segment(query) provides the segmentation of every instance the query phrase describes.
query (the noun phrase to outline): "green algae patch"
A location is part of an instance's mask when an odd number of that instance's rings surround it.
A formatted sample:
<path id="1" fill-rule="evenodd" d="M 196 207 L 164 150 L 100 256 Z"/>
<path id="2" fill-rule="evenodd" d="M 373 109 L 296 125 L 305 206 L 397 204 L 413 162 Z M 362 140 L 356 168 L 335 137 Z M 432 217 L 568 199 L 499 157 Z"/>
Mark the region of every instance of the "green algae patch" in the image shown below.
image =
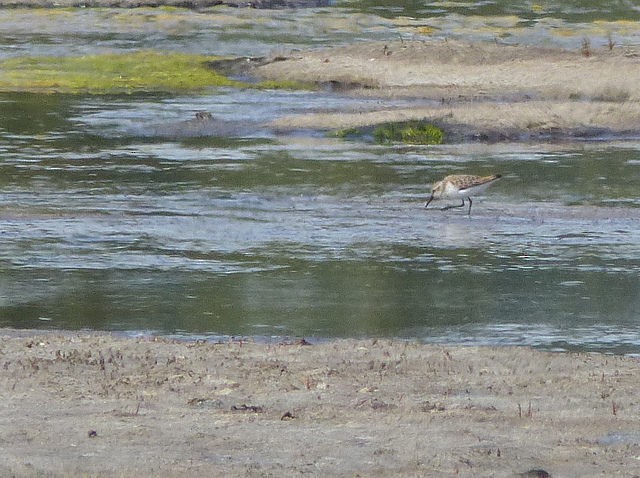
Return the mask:
<path id="1" fill-rule="evenodd" d="M 0 61 L 0 92 L 75 93 L 104 94 L 147 92 L 171 92 L 196 91 L 218 86 L 246 86 L 246 84 L 232 80 L 206 66 L 214 58 L 201 55 L 178 53 L 163 53 L 151 51 L 139 51 L 134 53 L 122 54 L 103 54 L 72 57 L 26 57 L 12 58 Z"/>
<path id="2" fill-rule="evenodd" d="M 405 122 L 394 122 L 381 124 L 374 128 L 373 133 L 374 140 L 378 143 L 383 144 L 398 142 L 409 144 L 415 144 L 436 145 L 444 143 L 444 133 L 442 129 L 430 123 L 423 121 L 407 121 Z"/>
<path id="3" fill-rule="evenodd" d="M 437 145 L 442 144 L 445 139 L 445 134 L 442 129 L 429 122 L 417 120 L 393 122 L 388 122 L 364 128 L 348 128 L 330 131 L 329 135 L 333 137 L 345 139 L 356 138 L 367 136 L 372 137 L 375 142 L 381 144 L 401 143 L 410 144 Z"/>

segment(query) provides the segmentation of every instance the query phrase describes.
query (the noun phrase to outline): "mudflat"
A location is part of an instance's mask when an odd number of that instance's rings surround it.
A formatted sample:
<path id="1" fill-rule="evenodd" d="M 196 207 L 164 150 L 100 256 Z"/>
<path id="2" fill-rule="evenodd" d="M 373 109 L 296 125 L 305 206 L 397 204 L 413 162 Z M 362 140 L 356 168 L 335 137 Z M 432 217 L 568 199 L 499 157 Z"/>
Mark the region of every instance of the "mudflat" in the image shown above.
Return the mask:
<path id="1" fill-rule="evenodd" d="M 640 50 L 615 45 L 571 51 L 562 49 L 492 43 L 434 40 L 390 43 L 370 42 L 302 52 L 256 68 L 255 73 L 262 78 L 312 81 L 337 87 L 344 94 L 366 97 L 411 98 L 416 100 L 416 106 L 410 107 L 317 112 L 280 118 L 272 123 L 275 128 L 345 128 L 365 126 L 382 122 L 427 119 L 442 127 L 448 134 L 448 142 L 471 140 L 501 141 L 578 138 L 582 139 L 638 136 L 640 132 L 640 97 L 636 86 L 640 81 Z"/>
<path id="2" fill-rule="evenodd" d="M 2 330 L 0 337 L 0 441 L 2 445 L 1 476 L 455 476 L 538 477 L 639 476 L 640 470 L 640 402 L 637 391 L 639 365 L 637 358 L 583 353 L 555 353 L 511 347 L 494 348 L 427 345 L 398 340 L 337 340 L 311 344 L 305 341 L 262 343 L 235 340 L 222 343 L 171 340 L 154 337 L 131 338 L 101 333 Z"/>

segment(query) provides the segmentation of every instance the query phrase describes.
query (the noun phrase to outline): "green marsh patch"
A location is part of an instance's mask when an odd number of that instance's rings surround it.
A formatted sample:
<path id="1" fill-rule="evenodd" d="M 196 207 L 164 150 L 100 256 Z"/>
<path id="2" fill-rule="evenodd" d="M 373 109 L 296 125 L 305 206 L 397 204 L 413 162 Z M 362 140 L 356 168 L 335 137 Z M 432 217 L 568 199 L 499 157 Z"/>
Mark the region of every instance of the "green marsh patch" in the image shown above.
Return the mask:
<path id="1" fill-rule="evenodd" d="M 442 129 L 430 123 L 423 121 L 407 121 L 403 122 L 396 122 L 386 123 L 379 125 L 374 129 L 373 134 L 374 140 L 378 143 L 384 144 L 398 142 L 409 144 L 418 144 L 435 145 L 444 143 L 444 133 Z"/>
<path id="2" fill-rule="evenodd" d="M 416 120 L 411 121 L 389 122 L 383 123 L 372 127 L 360 128 L 349 128 L 332 132 L 333 136 L 341 138 L 350 138 L 371 135 L 376 143 L 383 144 L 399 143 L 412 144 L 437 145 L 443 143 L 445 139 L 445 134 L 443 130 L 437 126 L 426 121 Z"/>
<path id="3" fill-rule="evenodd" d="M 163 53 L 151 51 L 139 51 L 127 54 L 104 54 L 73 57 L 23 57 L 6 59 L 0 62 L 0 91 L 11 92 L 78 93 L 100 94 L 149 92 L 170 92 L 195 91 L 217 86 L 246 86 L 245 84 L 228 78 L 206 66 L 213 58 L 208 56 L 178 53 Z"/>

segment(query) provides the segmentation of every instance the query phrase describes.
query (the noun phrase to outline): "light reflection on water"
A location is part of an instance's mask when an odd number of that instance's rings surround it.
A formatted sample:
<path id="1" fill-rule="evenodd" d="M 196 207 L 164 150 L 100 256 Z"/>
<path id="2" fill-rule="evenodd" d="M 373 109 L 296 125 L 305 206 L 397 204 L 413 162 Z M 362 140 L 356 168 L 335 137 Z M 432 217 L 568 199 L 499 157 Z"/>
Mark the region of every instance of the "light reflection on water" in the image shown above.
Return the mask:
<path id="1" fill-rule="evenodd" d="M 399 337 L 442 343 L 530 345 L 554 349 L 638 353 L 640 342 L 640 232 L 639 227 L 640 147 L 638 143 L 464 147 L 385 147 L 312 135 L 284 135 L 264 125 L 280 115 L 316 110 L 400 107 L 407 103 L 348 99 L 329 93 L 272 92 L 222 89 L 200 96 L 73 97 L 62 95 L 0 95 L 0 326 L 145 331 L 192 337 L 230 336 Z M 344 43 L 366 38 L 386 41 L 489 37 L 507 43 L 559 44 L 573 48 L 595 33 L 602 42 L 609 31 L 623 45 L 638 45 L 638 29 L 616 20 L 630 16 L 623 8 L 545 3 L 545 11 L 527 12 L 509 2 L 455 4 L 438 13 L 443 4 L 390 5 L 362 2 L 342 10 L 173 12 L 93 10 L 58 12 L 61 21 L 29 11 L 10 11 L 0 22 L 0 57 L 45 54 L 79 54 L 149 48 L 236 55 L 290 54 L 296 48 Z M 476 202 L 471 219 L 461 211 L 423 210 L 428 183 L 454 172 L 501 172 L 505 178 Z M 209 111 L 221 124 L 215 135 L 200 137 L 199 126 L 184 134 L 196 111 Z M 417 18 L 385 19 L 396 7 Z M 584 22 L 567 34 L 567 22 Z M 599 14 L 608 22 L 590 23 Z"/>
<path id="2" fill-rule="evenodd" d="M 610 2 L 577 0 L 570 5 L 565 1 L 549 1 L 542 3 L 500 1 L 480 2 L 405 2 L 372 0 L 352 1 L 345 0 L 327 8 L 265 10 L 234 8 L 220 6 L 197 11 L 186 9 L 139 8 L 135 9 L 85 8 L 49 11 L 34 9 L 5 9 L 0 19 L 0 57 L 82 55 L 97 53 L 127 52 L 137 49 L 149 49 L 226 56 L 270 56 L 295 55 L 299 49 L 311 47 L 327 47 L 367 40 L 391 42 L 400 39 L 408 41 L 427 41 L 449 39 L 492 41 L 508 44 L 553 45 L 579 50 L 583 39 L 589 39 L 594 48 L 607 48 L 610 40 L 620 47 L 633 47 L 640 44 L 640 32 L 637 27 L 638 6 L 631 2 Z"/>

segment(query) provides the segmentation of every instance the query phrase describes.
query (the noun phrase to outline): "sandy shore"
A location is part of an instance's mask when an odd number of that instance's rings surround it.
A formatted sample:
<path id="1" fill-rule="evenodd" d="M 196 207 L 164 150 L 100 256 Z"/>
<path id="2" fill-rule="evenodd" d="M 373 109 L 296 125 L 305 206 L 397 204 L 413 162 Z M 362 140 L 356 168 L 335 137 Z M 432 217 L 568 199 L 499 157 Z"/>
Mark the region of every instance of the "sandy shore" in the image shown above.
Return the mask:
<path id="1" fill-rule="evenodd" d="M 231 342 L 223 344 L 182 342 L 153 338 L 124 338 L 106 334 L 1 331 L 0 368 L 2 476 L 483 476 L 628 477 L 640 474 L 640 413 L 638 361 L 633 358 L 587 354 L 548 353 L 524 348 L 443 347 L 388 340 L 340 340 L 320 344 Z"/>
<path id="2" fill-rule="evenodd" d="M 345 94 L 368 97 L 411 98 L 416 100 L 416 107 L 322 112 L 281 118 L 274 122 L 273 127 L 285 129 L 305 127 L 333 129 L 365 126 L 382 122 L 425 118 L 441 126 L 448 134 L 448 141 L 469 140 L 535 140 L 542 139 L 640 137 L 640 98 L 637 87 L 640 82 L 640 52 L 621 46 L 574 51 L 526 46 L 434 40 L 430 42 L 363 43 L 305 52 L 255 68 L 255 74 L 263 78 L 311 81 L 334 85 Z"/>

